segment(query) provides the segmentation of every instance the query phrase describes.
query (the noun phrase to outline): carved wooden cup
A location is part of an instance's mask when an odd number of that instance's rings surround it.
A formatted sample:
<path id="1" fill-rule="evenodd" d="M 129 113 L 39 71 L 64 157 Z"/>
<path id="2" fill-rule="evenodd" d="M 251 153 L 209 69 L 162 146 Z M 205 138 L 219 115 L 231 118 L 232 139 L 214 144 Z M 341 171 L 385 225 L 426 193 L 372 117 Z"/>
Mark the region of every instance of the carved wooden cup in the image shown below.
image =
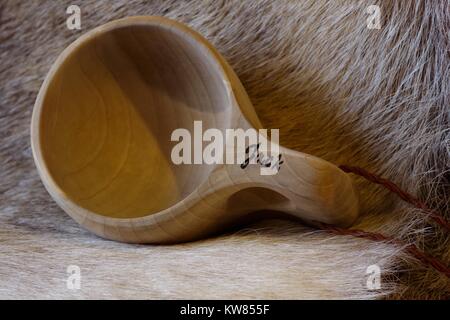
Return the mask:
<path id="1" fill-rule="evenodd" d="M 45 187 L 57 203 L 73 218 L 87 229 L 102 237 L 126 242 L 147 243 L 167 243 L 194 240 L 216 231 L 252 212 L 264 209 L 287 213 L 310 223 L 317 221 L 348 227 L 358 215 L 358 202 L 350 178 L 335 165 L 313 156 L 279 147 L 283 162 L 278 173 L 274 175 L 261 175 L 261 166 L 249 164 L 244 170 L 240 164 L 174 164 L 171 155 L 175 142 L 171 141 L 171 133 L 180 127 L 192 131 L 195 121 L 202 121 L 203 130 L 216 128 L 223 132 L 227 129 L 261 129 L 261 124 L 243 87 L 232 69 L 216 50 L 205 39 L 185 25 L 160 17 L 131 17 L 105 24 L 87 33 L 73 43 L 58 57 L 41 87 L 34 109 L 31 127 L 32 148 L 36 165 Z"/>

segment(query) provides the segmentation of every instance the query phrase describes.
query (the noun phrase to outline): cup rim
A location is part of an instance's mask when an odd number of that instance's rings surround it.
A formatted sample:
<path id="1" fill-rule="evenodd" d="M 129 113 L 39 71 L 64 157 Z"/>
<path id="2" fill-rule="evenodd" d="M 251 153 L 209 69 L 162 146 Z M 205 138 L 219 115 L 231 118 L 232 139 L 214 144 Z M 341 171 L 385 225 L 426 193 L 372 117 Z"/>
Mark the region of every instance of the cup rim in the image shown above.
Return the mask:
<path id="1" fill-rule="evenodd" d="M 94 28 L 79 37 L 62 51 L 50 68 L 39 90 L 32 112 L 30 133 L 32 154 L 37 170 L 46 190 L 57 204 L 70 216 L 79 223 L 84 225 L 88 222 L 116 227 L 120 224 L 128 228 L 130 224 L 141 225 L 146 225 L 172 218 L 168 217 L 167 213 L 182 213 L 186 202 L 196 201 L 197 197 L 197 191 L 200 185 L 193 189 L 191 193 L 165 209 L 144 216 L 132 218 L 122 218 L 105 216 L 81 207 L 67 195 L 56 182 L 49 170 L 41 151 L 40 127 L 43 104 L 50 84 L 62 64 L 82 45 L 104 34 L 120 28 L 136 26 L 157 26 L 168 29 L 173 32 L 189 37 L 199 44 L 199 49 L 204 51 L 222 74 L 225 87 L 228 92 L 230 102 L 237 104 L 230 78 L 230 72 L 226 62 L 215 48 L 200 34 L 182 23 L 161 16 L 132 16 L 112 21 Z"/>

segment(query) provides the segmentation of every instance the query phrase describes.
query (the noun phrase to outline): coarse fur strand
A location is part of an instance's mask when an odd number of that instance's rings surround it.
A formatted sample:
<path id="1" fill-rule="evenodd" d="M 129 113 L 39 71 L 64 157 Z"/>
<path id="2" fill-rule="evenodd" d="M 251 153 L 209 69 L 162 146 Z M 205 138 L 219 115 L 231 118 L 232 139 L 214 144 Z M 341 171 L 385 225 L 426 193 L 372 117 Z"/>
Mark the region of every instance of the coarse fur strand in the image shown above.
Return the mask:
<path id="1" fill-rule="evenodd" d="M 67 30 L 65 11 L 72 1 L 5 1 L 0 3 L 0 229 L 0 298 L 328 298 L 335 299 L 424 298 L 444 298 L 450 295 L 450 285 L 446 277 L 412 259 L 397 246 L 344 236 L 335 236 L 289 221 L 269 220 L 198 242 L 169 246 L 131 245 L 102 240 L 83 230 L 56 206 L 44 189 L 33 163 L 30 146 L 29 127 L 33 104 L 40 86 L 50 66 L 64 48 L 83 33 L 108 21 L 132 15 L 163 15 L 188 24 L 212 42 L 236 70 L 266 128 L 280 128 L 281 144 L 321 157 L 335 163 L 360 166 L 390 179 L 449 217 L 450 143 L 450 8 L 447 0 L 363 1 L 271 0 L 189 1 L 78 1 L 82 14 L 82 30 Z M 361 198 L 362 214 L 354 228 L 380 232 L 412 243 L 450 264 L 450 241 L 448 235 L 426 218 L 421 211 L 403 203 L 385 190 L 353 175 Z M 65 283 L 68 265 L 79 265 L 82 275 L 81 290 L 68 290 Z M 366 8 L 371 4 L 380 5 L 382 16 L 380 30 L 366 28 Z M 366 268 L 373 264 L 380 266 L 383 277 L 380 290 L 368 290 Z"/>

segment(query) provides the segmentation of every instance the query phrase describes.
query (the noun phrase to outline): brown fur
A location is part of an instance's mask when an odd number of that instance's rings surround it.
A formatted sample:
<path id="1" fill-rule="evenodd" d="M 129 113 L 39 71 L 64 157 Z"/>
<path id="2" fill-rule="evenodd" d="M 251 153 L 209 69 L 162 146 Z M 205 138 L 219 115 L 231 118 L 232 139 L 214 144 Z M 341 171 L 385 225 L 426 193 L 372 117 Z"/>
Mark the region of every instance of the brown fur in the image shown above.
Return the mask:
<path id="1" fill-rule="evenodd" d="M 363 1 L 267 0 L 239 1 L 79 1 L 82 13 L 82 31 L 70 31 L 65 27 L 66 9 L 71 1 L 11 1 L 0 4 L 0 222 L 0 298 L 382 298 L 439 298 L 450 294 L 448 278 L 431 269 L 425 268 L 394 245 L 341 236 L 334 236 L 287 221 L 265 221 L 237 232 L 203 241 L 173 246 L 135 246 L 101 240 L 83 230 L 57 207 L 43 188 L 33 164 L 29 140 L 29 126 L 32 107 L 40 85 L 51 64 L 62 50 L 82 33 L 110 20 L 132 15 L 164 15 L 189 24 L 210 40 L 235 68 L 250 96 L 265 127 L 280 128 L 281 142 L 287 146 L 322 157 L 335 163 L 358 165 L 389 178 L 449 216 L 450 118 L 450 45 L 449 41 L 450 13 L 447 0 Z M 421 212 L 403 204 L 385 190 L 355 177 L 362 201 L 362 216 L 355 227 L 380 232 L 413 242 L 450 264 L 449 236 L 425 220 Z M 373 263 L 379 265 L 383 275 L 381 291 L 369 291 L 366 287 L 366 268 Z M 380 4 L 383 17 L 380 30 L 367 29 L 365 8 L 371 4 Z M 66 267 L 72 264 L 79 265 L 82 273 L 81 290 L 71 291 L 66 288 Z"/>

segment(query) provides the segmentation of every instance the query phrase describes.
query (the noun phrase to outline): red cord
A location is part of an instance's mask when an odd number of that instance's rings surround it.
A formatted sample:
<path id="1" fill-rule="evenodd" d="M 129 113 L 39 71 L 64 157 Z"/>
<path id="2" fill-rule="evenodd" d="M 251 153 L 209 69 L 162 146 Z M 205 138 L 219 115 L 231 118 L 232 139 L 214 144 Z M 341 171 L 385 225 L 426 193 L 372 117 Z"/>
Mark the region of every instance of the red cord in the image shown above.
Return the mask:
<path id="1" fill-rule="evenodd" d="M 431 209 L 424 203 L 419 200 L 410 194 L 399 188 L 397 185 L 390 181 L 373 174 L 363 169 L 362 168 L 344 165 L 338 167 L 345 172 L 349 173 L 353 173 L 363 177 L 367 180 L 376 184 L 382 185 L 387 189 L 396 194 L 403 200 L 424 211 L 428 214 L 428 216 L 441 226 L 448 231 L 450 231 L 450 222 L 447 221 L 440 215 L 435 211 Z"/>
<path id="2" fill-rule="evenodd" d="M 380 233 L 370 232 L 365 231 L 356 229 L 349 229 L 341 228 L 327 224 L 316 222 L 322 230 L 330 232 L 337 235 L 347 235 L 355 237 L 360 238 L 366 239 L 374 241 L 384 241 L 389 242 L 395 244 L 399 246 L 404 246 L 406 251 L 416 258 L 424 264 L 432 267 L 436 270 L 444 274 L 448 278 L 450 278 L 450 268 L 446 266 L 443 262 L 436 258 L 420 250 L 413 244 L 408 244 L 398 239 L 386 236 Z"/>
<path id="3" fill-rule="evenodd" d="M 316 222 L 322 230 L 338 235 L 348 235 L 359 238 L 362 238 L 374 241 L 383 241 L 392 243 L 400 246 L 404 246 L 406 251 L 425 265 L 430 266 L 443 274 L 450 279 L 450 268 L 445 265 L 442 261 L 418 249 L 416 245 L 407 243 L 395 238 L 386 236 L 380 233 L 371 232 L 355 229 L 348 229 L 336 227 L 325 223 Z M 363 177 L 369 181 L 383 186 L 392 192 L 396 194 L 405 201 L 426 212 L 429 216 L 432 219 L 447 231 L 450 231 L 450 223 L 437 213 L 426 206 L 427 205 L 410 194 L 404 191 L 391 181 L 387 180 L 358 167 L 343 165 L 338 167 L 347 173 L 353 173 Z"/>

